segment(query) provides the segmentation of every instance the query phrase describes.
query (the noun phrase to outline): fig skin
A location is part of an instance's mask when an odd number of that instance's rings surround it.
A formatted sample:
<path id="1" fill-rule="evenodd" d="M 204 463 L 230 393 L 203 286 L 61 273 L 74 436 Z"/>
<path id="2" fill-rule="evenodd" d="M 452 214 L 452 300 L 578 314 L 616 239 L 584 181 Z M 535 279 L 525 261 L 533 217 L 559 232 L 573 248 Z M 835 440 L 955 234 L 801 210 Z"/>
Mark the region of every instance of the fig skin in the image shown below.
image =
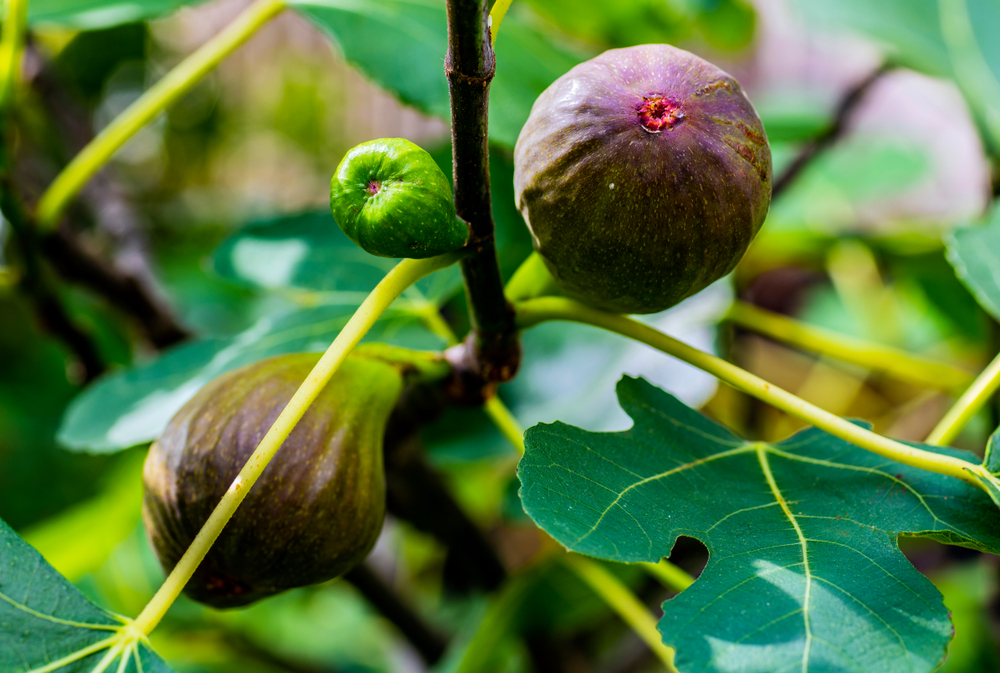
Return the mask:
<path id="1" fill-rule="evenodd" d="M 608 51 L 571 69 L 541 94 L 519 136 L 515 150 L 515 202 L 532 233 L 533 243 L 561 290 L 597 308 L 620 313 L 654 313 L 670 307 L 732 271 L 764 221 L 770 203 L 772 180 L 771 154 L 763 125 L 736 80 L 703 59 L 668 45 L 643 45 Z"/>
<path id="2" fill-rule="evenodd" d="M 351 149 L 341 161 L 331 181 L 331 210 L 337 223 L 350 239 L 371 254 L 384 257 L 421 259 L 456 251 L 463 248 L 469 236 L 469 226 L 457 216 L 450 184 L 444 173 L 425 150 L 405 139 L 390 138 L 365 142 Z"/>
<path id="3" fill-rule="evenodd" d="M 402 376 L 396 368 L 380 360 L 350 356 L 344 363 L 275 455 L 206 556 L 184 590 L 189 597 L 217 608 L 242 606 L 287 589 L 333 579 L 363 561 L 379 536 L 385 514 L 385 480 L 383 468 L 383 437 L 387 420 L 402 390 Z M 153 548 L 167 573 L 174 567 L 279 414 L 319 359 L 321 354 L 291 354 L 267 359 L 228 373 L 208 383 L 173 417 L 162 436 L 152 445 L 144 466 L 143 520 Z"/>

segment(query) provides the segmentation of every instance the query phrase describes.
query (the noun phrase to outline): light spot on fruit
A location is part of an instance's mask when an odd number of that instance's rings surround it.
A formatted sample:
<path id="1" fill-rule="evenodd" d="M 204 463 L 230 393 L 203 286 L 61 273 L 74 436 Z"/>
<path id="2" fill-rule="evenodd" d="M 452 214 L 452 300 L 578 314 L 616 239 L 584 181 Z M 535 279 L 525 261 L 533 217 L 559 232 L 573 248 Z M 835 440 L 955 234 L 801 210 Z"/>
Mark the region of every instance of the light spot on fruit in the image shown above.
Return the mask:
<path id="1" fill-rule="evenodd" d="M 613 189 L 615 187 L 614 183 L 610 183 L 609 185 L 609 189 Z"/>
<path id="2" fill-rule="evenodd" d="M 677 104 L 660 95 L 651 95 L 642 97 L 642 101 L 637 107 L 637 112 L 642 128 L 649 133 L 659 133 L 664 129 L 670 129 L 682 121 L 686 116 Z"/>

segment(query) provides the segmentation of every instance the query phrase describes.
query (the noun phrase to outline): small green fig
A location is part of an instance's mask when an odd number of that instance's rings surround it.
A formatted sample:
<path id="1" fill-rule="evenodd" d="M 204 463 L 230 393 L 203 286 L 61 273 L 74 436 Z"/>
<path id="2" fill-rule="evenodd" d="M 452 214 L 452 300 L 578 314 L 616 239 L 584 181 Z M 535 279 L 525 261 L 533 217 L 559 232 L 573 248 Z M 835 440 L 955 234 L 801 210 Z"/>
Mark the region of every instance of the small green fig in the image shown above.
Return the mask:
<path id="1" fill-rule="evenodd" d="M 611 50 L 573 68 L 538 97 L 515 145 L 515 201 L 531 231 L 535 247 L 562 291 L 600 309 L 623 313 L 652 313 L 668 308 L 725 275 L 736 266 L 765 219 L 770 204 L 772 172 L 770 151 L 763 125 L 736 80 L 703 59 L 671 46 L 654 44 Z"/>
<path id="2" fill-rule="evenodd" d="M 443 172 L 426 151 L 406 139 L 392 138 L 365 142 L 351 149 L 340 163 L 331 181 L 331 209 L 337 223 L 349 238 L 369 253 L 377 256 L 421 259 L 456 251 L 464 246 L 469 236 L 468 224 L 457 217 L 450 184 Z"/>
<path id="3" fill-rule="evenodd" d="M 403 387 L 401 371 L 386 362 L 353 355 L 347 359 L 298 424 L 262 474 L 198 568 L 184 591 L 193 599 L 220 608 L 244 605 L 284 590 L 333 579 L 363 561 L 380 533 L 385 513 L 385 478 L 383 468 L 383 437 L 387 421 Z M 143 519 L 153 548 L 168 573 L 181 557 L 271 425 L 320 358 L 320 354 L 291 354 L 270 358 L 223 375 L 207 384 L 173 417 L 162 436 L 151 447 L 144 468 Z"/>

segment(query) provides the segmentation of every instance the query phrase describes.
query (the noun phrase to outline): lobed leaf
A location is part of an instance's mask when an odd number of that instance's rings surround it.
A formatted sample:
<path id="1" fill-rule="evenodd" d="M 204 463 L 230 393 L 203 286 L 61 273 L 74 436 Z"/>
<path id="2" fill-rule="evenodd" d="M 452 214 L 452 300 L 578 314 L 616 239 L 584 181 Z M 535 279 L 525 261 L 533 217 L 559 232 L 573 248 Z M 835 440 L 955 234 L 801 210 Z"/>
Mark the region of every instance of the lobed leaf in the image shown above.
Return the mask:
<path id="1" fill-rule="evenodd" d="M 682 671 L 746 672 L 815 671 L 876 671 L 912 673 L 931 670 L 941 662 L 953 630 L 939 592 L 899 552 L 899 535 L 920 536 L 993 553 L 1000 551 L 1000 514 L 986 494 L 958 480 L 908 467 L 875 455 L 817 429 L 808 429 L 778 444 L 744 440 L 641 379 L 624 378 L 617 387 L 619 402 L 635 423 L 628 432 L 593 433 L 560 423 L 536 426 L 525 433 L 526 452 L 519 467 L 524 508 L 541 527 L 572 551 L 621 562 L 655 562 L 669 554 L 679 535 L 697 538 L 707 546 L 711 558 L 699 579 L 686 591 L 666 603 L 659 627 L 666 644 L 677 648 L 677 668 Z M 924 448 L 976 462 L 971 454 L 938 447 Z"/>
<path id="2" fill-rule="evenodd" d="M 47 671 L 71 673 L 93 671 L 122 630 L 125 621 L 94 604 L 49 565 L 38 552 L 25 542 L 4 522 L 0 519 L 0 672 Z M 117 657 L 110 664 L 110 669 L 124 673 L 169 673 L 170 667 L 143 642 L 128 652 L 126 662 Z"/>

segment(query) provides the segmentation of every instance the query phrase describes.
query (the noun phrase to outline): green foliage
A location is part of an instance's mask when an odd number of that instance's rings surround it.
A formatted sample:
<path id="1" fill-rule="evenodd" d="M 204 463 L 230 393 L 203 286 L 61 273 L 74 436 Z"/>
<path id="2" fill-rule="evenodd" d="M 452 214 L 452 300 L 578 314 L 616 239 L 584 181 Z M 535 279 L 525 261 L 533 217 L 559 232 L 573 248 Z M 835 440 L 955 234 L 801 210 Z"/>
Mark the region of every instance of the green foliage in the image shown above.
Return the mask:
<path id="1" fill-rule="evenodd" d="M 984 309 L 996 319 L 1000 321 L 1000 276 L 996 273 L 1000 266 L 1000 208 L 994 208 L 991 217 L 983 225 L 956 229 L 946 239 L 948 259 L 955 269 L 957 275 Z"/>
<path id="2" fill-rule="evenodd" d="M 993 0 L 795 0 L 795 5 L 812 24 L 822 26 L 842 26 L 863 32 L 875 38 L 884 46 L 891 61 L 932 75 L 953 77 L 963 91 L 994 153 L 1000 149 L 1000 49 L 995 38 L 995 27 L 1000 24 L 1000 6 Z"/>
<path id="3" fill-rule="evenodd" d="M 447 28 L 444 3 L 433 0 L 385 0 L 375 3 L 343 3 L 330 0 L 296 0 L 292 4 L 319 27 L 338 45 L 346 60 L 400 100 L 430 115 L 446 119 L 450 118 L 448 87 L 441 60 L 447 49 Z M 535 99 L 554 80 L 582 58 L 552 42 L 549 38 L 514 16 L 505 20 L 497 41 L 498 68 L 491 87 L 490 131 L 491 141 L 512 148 Z"/>
<path id="4" fill-rule="evenodd" d="M 102 29 L 159 17 L 170 13 L 185 5 L 197 4 L 200 0 L 32 0 L 29 4 L 29 23 L 33 25 L 52 25 L 84 30 Z"/>
<path id="5" fill-rule="evenodd" d="M 352 315 L 357 304 L 324 305 L 292 311 L 281 316 L 266 316 L 247 330 L 231 337 L 204 339 L 177 347 L 153 362 L 137 365 L 110 375 L 91 386 L 70 405 L 58 434 L 59 441 L 70 449 L 102 453 L 117 451 L 151 441 L 159 435 L 173 414 L 205 384 L 222 373 L 273 355 L 295 352 L 316 352 L 324 350 Z M 413 313 L 403 310 L 386 316 L 367 336 L 367 340 L 407 345 L 412 348 L 441 348 L 441 340 L 420 327 Z"/>
<path id="6" fill-rule="evenodd" d="M 375 257 L 361 250 L 339 229 L 327 210 L 258 221 L 247 225 L 221 243 L 212 255 L 213 268 L 220 276 L 259 288 L 272 291 L 291 290 L 304 302 L 342 303 L 357 306 L 395 264 L 397 260 Z M 458 290 L 461 282 L 457 269 L 452 268 L 419 281 L 411 296 L 432 301 L 446 299 Z"/>
<path id="7" fill-rule="evenodd" d="M 78 673 L 95 670 L 117 638 L 124 624 L 123 620 L 92 603 L 77 589 L 63 578 L 4 522 L 0 520 L 0 649 L 0 670 L 11 671 L 44 669 Z M 169 673 L 170 669 L 143 641 L 111 660 L 112 669 L 127 673 L 147 672 Z"/>
<path id="8" fill-rule="evenodd" d="M 677 666 L 682 670 L 732 671 L 809 669 L 832 670 L 931 671 L 941 660 L 952 633 L 947 611 L 934 587 L 899 552 L 897 539 L 902 533 L 993 552 L 1000 551 L 996 508 L 984 494 L 959 481 L 887 461 L 813 428 L 777 444 L 743 440 L 644 381 L 625 378 L 618 386 L 619 402 L 635 423 L 623 433 L 595 434 L 562 424 L 536 426 L 526 433 L 526 454 L 519 467 L 522 500 L 530 517 L 570 550 L 620 562 L 656 561 L 669 554 L 680 534 L 697 538 L 709 548 L 710 562 L 695 585 L 667 604 L 659 627 L 667 644 L 677 648 Z M 936 451 L 975 461 L 971 455 L 935 447 Z"/>

